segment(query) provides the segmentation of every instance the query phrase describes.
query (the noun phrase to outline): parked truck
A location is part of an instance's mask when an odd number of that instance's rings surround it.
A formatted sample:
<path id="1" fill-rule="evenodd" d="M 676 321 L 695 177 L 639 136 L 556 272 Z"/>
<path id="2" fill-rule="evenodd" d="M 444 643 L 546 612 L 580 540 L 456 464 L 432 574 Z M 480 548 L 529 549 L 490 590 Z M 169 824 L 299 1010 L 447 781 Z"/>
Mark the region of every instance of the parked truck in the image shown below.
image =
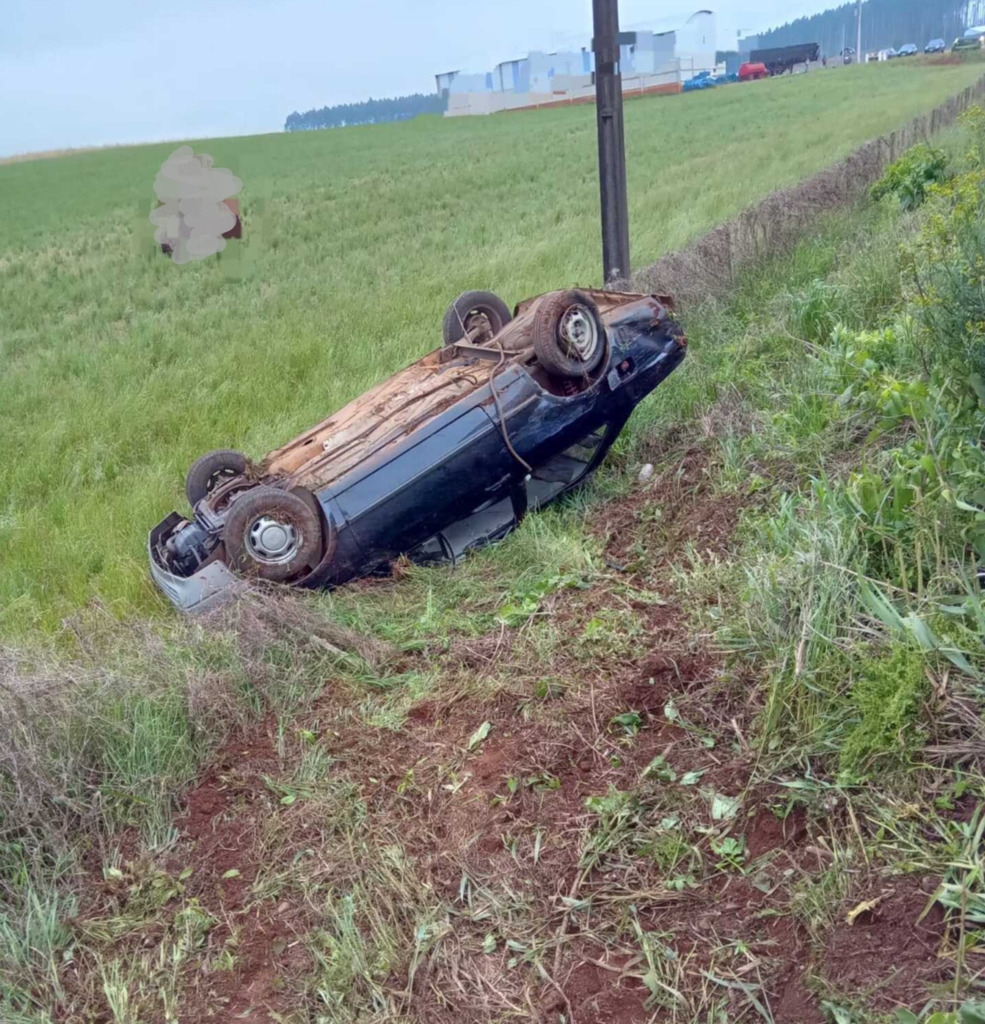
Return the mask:
<path id="1" fill-rule="evenodd" d="M 805 64 L 818 61 L 820 54 L 819 43 L 807 43 L 789 46 L 761 49 L 752 51 L 749 57 L 749 63 L 763 63 L 771 76 L 779 75 L 791 70 L 798 64 Z"/>

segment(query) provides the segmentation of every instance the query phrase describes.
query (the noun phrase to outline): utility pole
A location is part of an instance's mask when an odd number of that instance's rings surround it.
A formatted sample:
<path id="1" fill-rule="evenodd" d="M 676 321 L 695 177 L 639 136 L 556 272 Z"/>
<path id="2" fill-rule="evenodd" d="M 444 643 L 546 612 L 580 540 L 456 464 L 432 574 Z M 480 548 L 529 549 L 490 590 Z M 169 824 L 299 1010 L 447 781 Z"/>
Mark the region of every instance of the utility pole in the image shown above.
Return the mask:
<path id="1" fill-rule="evenodd" d="M 623 115 L 623 100 L 619 55 L 618 0 L 593 0 L 595 76 L 604 283 L 630 275 L 629 229 Z"/>
<path id="2" fill-rule="evenodd" d="M 857 36 L 856 59 L 858 63 L 863 63 L 862 56 L 862 0 L 859 0 L 857 12 Z"/>

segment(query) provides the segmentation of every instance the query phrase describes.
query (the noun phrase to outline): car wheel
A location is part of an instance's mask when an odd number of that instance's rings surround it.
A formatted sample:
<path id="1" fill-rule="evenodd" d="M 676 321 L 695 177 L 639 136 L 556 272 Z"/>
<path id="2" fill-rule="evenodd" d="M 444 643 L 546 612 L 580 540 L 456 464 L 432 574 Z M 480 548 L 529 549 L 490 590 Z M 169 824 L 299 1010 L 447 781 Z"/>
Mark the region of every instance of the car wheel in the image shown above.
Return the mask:
<path id="1" fill-rule="evenodd" d="M 570 378 L 583 377 L 597 369 L 605 354 L 605 330 L 596 303 L 582 291 L 572 290 L 550 294 L 541 301 L 534 315 L 532 333 L 535 353 L 540 364 L 550 374 Z"/>
<path id="2" fill-rule="evenodd" d="M 473 331 L 479 330 L 479 335 L 474 342 L 480 344 L 489 340 L 503 328 L 512 318 L 510 311 L 505 302 L 493 293 L 482 291 L 468 291 L 461 294 L 447 309 L 444 317 L 442 329 L 444 345 L 448 346 L 462 340 Z"/>
<path id="3" fill-rule="evenodd" d="M 186 495 L 190 504 L 194 507 L 198 502 L 205 498 L 217 487 L 233 478 L 245 474 L 248 463 L 246 458 L 242 453 L 232 450 L 216 450 L 201 456 L 189 469 L 186 479 Z"/>
<path id="4" fill-rule="evenodd" d="M 320 525 L 320 531 L 322 542 L 313 565 L 322 561 L 334 548 L 336 535 L 330 520 L 323 517 L 320 503 L 313 493 L 308 489 L 300 486 L 290 487 L 290 493 L 301 498 L 314 514 Z"/>
<path id="5" fill-rule="evenodd" d="M 316 510 L 300 495 L 268 486 L 259 486 L 238 496 L 233 502 L 226 519 L 224 537 L 228 563 L 242 574 L 274 582 L 287 582 L 318 562 L 322 548 L 322 525 Z"/>

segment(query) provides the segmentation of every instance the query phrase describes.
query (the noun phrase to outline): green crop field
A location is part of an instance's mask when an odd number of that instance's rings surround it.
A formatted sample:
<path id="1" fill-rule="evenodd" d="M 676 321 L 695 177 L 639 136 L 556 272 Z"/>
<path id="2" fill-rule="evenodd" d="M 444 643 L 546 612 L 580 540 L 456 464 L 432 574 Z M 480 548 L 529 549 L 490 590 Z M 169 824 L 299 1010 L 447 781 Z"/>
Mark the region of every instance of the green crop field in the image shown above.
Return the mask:
<path id="1" fill-rule="evenodd" d="M 492 288 L 512 303 L 527 295 L 576 283 L 598 283 L 600 272 L 594 107 L 576 107 L 479 119 L 422 119 L 401 125 L 196 142 L 242 179 L 245 239 L 217 258 L 178 267 L 154 250 L 147 220 L 155 174 L 172 144 L 113 149 L 0 166 L 0 430 L 0 633 L 54 625 L 95 598 L 120 616 L 164 608 L 147 578 L 144 544 L 148 528 L 181 501 L 184 469 L 202 451 L 228 445 L 261 456 L 385 375 L 438 344 L 443 308 L 462 289 Z M 976 79 L 980 66 L 869 66 L 626 104 L 626 125 L 634 264 L 644 265 L 773 190 L 836 160 L 856 144 L 935 106 Z"/>

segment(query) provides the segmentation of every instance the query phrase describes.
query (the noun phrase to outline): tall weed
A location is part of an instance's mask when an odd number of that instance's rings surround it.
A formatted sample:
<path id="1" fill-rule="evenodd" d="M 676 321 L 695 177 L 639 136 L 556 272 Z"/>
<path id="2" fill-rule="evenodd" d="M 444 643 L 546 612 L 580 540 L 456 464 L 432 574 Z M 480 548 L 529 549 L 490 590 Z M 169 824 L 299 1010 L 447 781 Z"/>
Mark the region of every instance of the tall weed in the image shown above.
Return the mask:
<path id="1" fill-rule="evenodd" d="M 756 389 L 775 396 L 766 451 L 786 453 L 810 480 L 780 493 L 770 511 L 749 518 L 743 555 L 744 587 L 718 635 L 732 649 L 772 665 L 761 724 L 763 748 L 801 755 L 831 755 L 831 767 L 845 781 L 908 762 L 925 738 L 919 722 L 929 691 L 928 673 L 956 671 L 977 681 L 983 665 L 982 599 L 975 578 L 985 558 L 985 337 L 985 112 L 973 111 L 965 121 L 973 144 L 948 180 L 934 155 L 926 206 L 918 214 L 891 213 L 900 225 L 918 228 L 914 242 L 890 225 L 849 256 L 832 274 L 807 281 L 785 296 L 786 332 L 803 344 L 799 354 L 781 342 L 784 359 Z M 747 456 L 763 457 L 762 438 L 746 444 Z M 903 163 L 912 170 L 928 155 L 919 151 Z M 900 247 L 885 244 L 892 237 L 905 239 Z"/>

